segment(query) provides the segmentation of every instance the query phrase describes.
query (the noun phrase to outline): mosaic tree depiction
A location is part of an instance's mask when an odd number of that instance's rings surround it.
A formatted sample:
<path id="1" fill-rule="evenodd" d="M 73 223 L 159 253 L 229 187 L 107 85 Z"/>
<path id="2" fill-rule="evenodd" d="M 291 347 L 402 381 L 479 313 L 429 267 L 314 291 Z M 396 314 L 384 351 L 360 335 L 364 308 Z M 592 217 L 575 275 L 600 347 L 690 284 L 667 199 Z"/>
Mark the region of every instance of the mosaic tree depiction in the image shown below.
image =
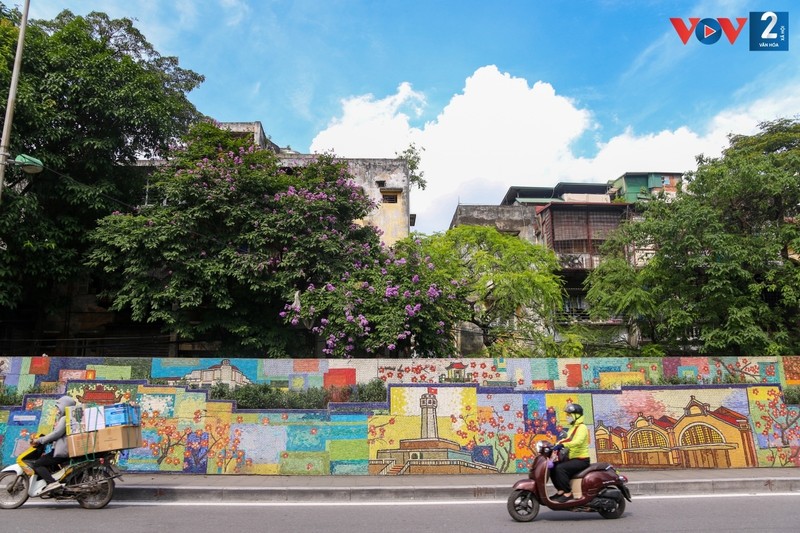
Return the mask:
<path id="1" fill-rule="evenodd" d="M 92 237 L 94 244 L 89 263 L 107 273 L 114 310 L 130 309 L 134 320 L 161 324 L 165 331 L 176 331 L 181 338 L 219 342 L 221 350 L 247 354 L 279 356 L 309 353 L 308 333 L 302 328 L 288 328 L 278 316 L 285 302 L 298 290 L 340 279 L 352 267 L 353 257 L 366 257 L 380 244 L 376 228 L 355 224 L 374 207 L 361 188 L 352 181 L 344 164 L 325 154 L 303 167 L 283 168 L 273 152 L 248 146 L 209 124 L 198 124 L 186 138 L 186 145 L 175 152 L 171 164 L 156 173 L 148 204 L 128 212 L 117 212 L 101 220 Z"/>
<path id="2" fill-rule="evenodd" d="M 169 420 L 161 416 L 158 411 L 149 412 L 145 410 L 142 414 L 141 424 L 143 429 L 155 429 L 158 438 L 145 442 L 144 446 L 148 448 L 159 465 L 163 463 L 179 465 L 183 462 L 173 455 L 177 447 L 181 446 L 185 446 L 187 440 L 192 431 L 189 427 L 181 429 Z"/>
<path id="3" fill-rule="evenodd" d="M 755 406 L 762 412 L 754 422 L 756 431 L 767 441 L 770 452 L 766 459 L 773 465 L 784 466 L 790 465 L 800 466 L 800 424 L 800 406 L 786 405 L 778 388 L 768 388 L 766 394 L 767 398 L 763 400 L 755 400 Z"/>
<path id="4" fill-rule="evenodd" d="M 390 250 L 366 245 L 354 256 L 351 266 L 338 278 L 324 284 L 310 284 L 288 305 L 282 314 L 290 324 L 306 324 L 325 342 L 324 353 L 329 356 L 353 357 L 366 356 L 407 357 L 411 355 L 430 357 L 448 357 L 456 354 L 453 332 L 459 320 L 466 316 L 464 281 L 449 277 L 448 273 L 437 268 L 426 251 L 426 239 L 413 237 L 399 242 Z"/>
<path id="5" fill-rule="evenodd" d="M 9 151 L 13 156 L 24 152 L 41 160 L 46 169 L 32 177 L 12 167 L 7 169 L 0 214 L 0 307 L 13 311 L 15 320 L 29 312 L 34 315 L 53 303 L 53 286 L 87 279 L 82 257 L 87 248 L 86 237 L 98 218 L 119 207 L 120 203 L 137 204 L 144 195 L 145 175 L 133 165 L 138 157 L 162 156 L 170 141 L 180 135 L 200 116 L 186 95 L 203 81 L 203 76 L 179 67 L 177 58 L 161 56 L 128 19 L 112 19 L 96 11 L 82 18 L 65 10 L 52 21 L 29 20 Z M 19 13 L 0 5 L 0 117 L 5 111 L 16 45 Z"/>
<path id="6" fill-rule="evenodd" d="M 588 299 L 596 316 L 625 315 L 652 341 L 661 344 L 671 353 L 705 352 L 711 354 L 746 356 L 796 353 L 800 347 L 800 212 L 800 120 L 782 119 L 762 124 L 757 135 L 730 137 L 730 145 L 719 158 L 698 157 L 698 170 L 686 176 L 685 192 L 681 190 L 675 199 L 654 198 L 642 205 L 642 218 L 622 226 L 604 249 L 604 261 L 588 278 Z M 632 266 L 632 255 L 651 257 L 642 265 Z"/>

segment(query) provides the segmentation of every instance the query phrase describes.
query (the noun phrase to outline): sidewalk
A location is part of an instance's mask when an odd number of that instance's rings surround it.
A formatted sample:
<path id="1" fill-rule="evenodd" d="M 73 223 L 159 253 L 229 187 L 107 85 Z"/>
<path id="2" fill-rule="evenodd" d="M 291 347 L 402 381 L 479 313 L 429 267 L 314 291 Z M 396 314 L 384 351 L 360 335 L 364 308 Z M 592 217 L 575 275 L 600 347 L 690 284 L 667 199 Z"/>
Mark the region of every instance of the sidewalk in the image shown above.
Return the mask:
<path id="1" fill-rule="evenodd" d="M 463 500 L 503 500 L 507 498 L 514 483 L 526 476 L 518 474 L 474 475 L 342 476 L 298 476 L 200 475 L 126 473 L 116 484 L 114 501 L 170 501 L 237 502 L 390 501 L 440 499 Z M 744 469 L 620 470 L 628 479 L 632 496 L 719 493 L 800 492 L 800 469 L 790 468 L 777 469 L 750 468 Z"/>

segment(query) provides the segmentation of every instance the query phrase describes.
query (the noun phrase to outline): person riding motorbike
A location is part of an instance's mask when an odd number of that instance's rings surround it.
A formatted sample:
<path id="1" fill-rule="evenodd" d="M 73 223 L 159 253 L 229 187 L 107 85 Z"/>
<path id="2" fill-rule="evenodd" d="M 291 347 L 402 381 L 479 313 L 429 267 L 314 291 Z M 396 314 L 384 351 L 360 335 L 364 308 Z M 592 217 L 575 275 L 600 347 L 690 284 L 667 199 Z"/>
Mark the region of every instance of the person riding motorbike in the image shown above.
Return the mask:
<path id="1" fill-rule="evenodd" d="M 574 403 L 568 403 L 564 410 L 571 428 L 566 437 L 558 441 L 553 448 L 554 455 L 558 456 L 560 451 L 566 449 L 570 452 L 567 460 L 555 462 L 550 474 L 551 479 L 557 491 L 550 499 L 562 502 L 568 501 L 573 498 L 569 478 L 590 466 L 589 443 L 589 433 L 584 423 L 582 406 Z"/>
<path id="2" fill-rule="evenodd" d="M 42 455 L 33 463 L 32 468 L 40 478 L 49 484 L 43 489 L 42 493 L 48 492 L 63 486 L 63 484 L 58 482 L 53 478 L 51 470 L 56 468 L 68 458 L 68 450 L 66 432 L 66 407 L 76 405 L 76 401 L 69 396 L 62 396 L 56 402 L 56 406 L 58 410 L 58 416 L 57 421 L 52 432 L 44 436 L 32 439 L 31 442 L 34 445 L 44 445 L 50 443 L 54 443 L 51 451 Z"/>

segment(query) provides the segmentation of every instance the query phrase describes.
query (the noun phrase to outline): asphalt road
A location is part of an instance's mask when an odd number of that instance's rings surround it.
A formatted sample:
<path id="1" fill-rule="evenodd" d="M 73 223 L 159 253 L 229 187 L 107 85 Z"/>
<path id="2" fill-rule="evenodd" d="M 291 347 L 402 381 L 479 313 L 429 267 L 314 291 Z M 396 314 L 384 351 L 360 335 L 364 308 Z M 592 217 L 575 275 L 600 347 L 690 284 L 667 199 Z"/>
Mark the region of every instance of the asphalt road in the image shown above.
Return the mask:
<path id="1" fill-rule="evenodd" d="M 449 501 L 405 502 L 306 504 L 270 503 L 235 504 L 199 502 L 195 503 L 146 503 L 114 502 L 104 510 L 83 510 L 75 504 L 28 503 L 20 509 L 0 511 L 0 521 L 3 533 L 41 531 L 119 531 L 149 533 L 157 531 L 184 532 L 290 532 L 363 533 L 456 532 L 460 533 L 556 531 L 603 533 L 608 532 L 681 532 L 701 530 L 705 533 L 756 532 L 797 532 L 800 521 L 800 493 L 774 494 L 764 495 L 713 495 L 696 497 L 641 497 L 629 503 L 625 515 L 621 519 L 607 520 L 596 514 L 556 512 L 543 508 L 533 524 L 513 522 L 505 510 L 505 501 Z"/>

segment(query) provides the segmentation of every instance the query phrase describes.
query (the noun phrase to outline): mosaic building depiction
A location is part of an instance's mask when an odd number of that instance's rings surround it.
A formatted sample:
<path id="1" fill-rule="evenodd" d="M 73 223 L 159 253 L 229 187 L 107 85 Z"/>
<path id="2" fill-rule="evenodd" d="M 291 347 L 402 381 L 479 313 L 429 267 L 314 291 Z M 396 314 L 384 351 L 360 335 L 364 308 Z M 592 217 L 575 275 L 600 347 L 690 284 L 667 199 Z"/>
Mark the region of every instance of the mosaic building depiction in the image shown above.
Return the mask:
<path id="1" fill-rule="evenodd" d="M 698 401 L 692 394 L 683 415 L 678 419 L 663 415 L 656 419 L 641 412 L 630 424 L 629 429 L 619 427 L 609 428 L 600 420 L 596 421 L 595 436 L 597 459 L 619 465 L 642 467 L 715 468 L 737 468 L 757 466 L 754 437 L 747 416 L 724 407 L 711 410 L 709 405 Z"/>
<path id="2" fill-rule="evenodd" d="M 209 388 L 213 385 L 219 383 L 225 384 L 233 389 L 251 382 L 236 366 L 231 365 L 230 359 L 223 359 L 220 363 L 212 365 L 204 369 L 194 370 L 179 378 L 171 377 L 164 378 L 167 383 L 171 385 L 180 385 L 184 384 L 191 388 Z"/>
<path id="3" fill-rule="evenodd" d="M 143 447 L 122 452 L 121 467 L 127 471 L 199 474 L 310 475 L 393 475 L 455 473 L 523 473 L 529 468 L 538 440 L 553 441 L 566 426 L 562 411 L 568 402 L 584 405 L 592 458 L 628 468 L 731 468 L 800 466 L 800 406 L 785 404 L 781 387 L 800 384 L 800 357 L 755 358 L 711 357 L 648 359 L 559 359 L 327 360 L 321 359 L 271 360 L 220 358 L 78 358 L 1 356 L 0 381 L 5 388 L 28 391 L 20 405 L 0 406 L 0 462 L 7 464 L 26 446 L 31 434 L 49 431 L 54 423 L 54 401 L 65 392 L 85 404 L 138 403 L 142 408 Z M 239 410 L 234 402 L 209 399 L 210 386 L 223 382 L 234 388 L 253 383 L 294 391 L 365 384 L 380 378 L 386 385 L 387 401 L 368 404 L 332 403 L 318 410 Z M 653 384 L 675 376 L 698 385 L 660 386 Z"/>
<path id="4" fill-rule="evenodd" d="M 420 437 L 415 439 L 401 439 L 397 449 L 382 449 L 377 451 L 377 459 L 370 461 L 370 474 L 379 475 L 492 473 L 497 473 L 497 469 L 494 465 L 473 461 L 472 453 L 453 440 L 439 438 L 437 414 L 437 395 L 438 389 L 428 388 L 426 393 L 420 395 Z"/>

